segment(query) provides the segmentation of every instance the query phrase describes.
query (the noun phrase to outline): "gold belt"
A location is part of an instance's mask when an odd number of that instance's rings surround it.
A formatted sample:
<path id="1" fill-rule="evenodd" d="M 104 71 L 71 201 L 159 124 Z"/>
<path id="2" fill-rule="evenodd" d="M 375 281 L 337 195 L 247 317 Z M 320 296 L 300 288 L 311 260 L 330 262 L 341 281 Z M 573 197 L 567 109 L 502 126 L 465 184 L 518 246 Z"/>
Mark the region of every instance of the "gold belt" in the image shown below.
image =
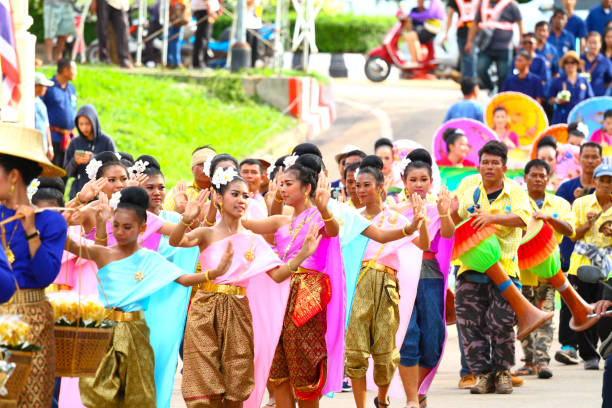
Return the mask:
<path id="1" fill-rule="evenodd" d="M 295 274 L 312 273 L 321 273 L 317 271 L 304 268 L 303 269 L 300 265 L 294 273 Z"/>
<path id="2" fill-rule="evenodd" d="M 45 290 L 45 292 L 49 293 L 63 291 L 68 291 L 72 288 L 68 285 L 64 284 L 59 284 L 51 283 Z"/>
<path id="3" fill-rule="evenodd" d="M 141 320 L 145 319 L 145 314 L 144 310 L 141 310 L 133 312 L 124 312 L 119 310 L 113 309 L 105 309 L 105 318 L 117 322 L 129 322 Z"/>
<path id="4" fill-rule="evenodd" d="M 386 273 L 393 275 L 396 275 L 397 271 L 389 267 L 376 262 L 370 261 L 363 261 L 362 263 L 362 267 L 366 267 L 368 268 L 377 270 Z"/>
<path id="5" fill-rule="evenodd" d="M 229 285 L 223 284 L 215 284 L 211 282 L 204 282 L 197 286 L 198 289 L 213 293 L 217 293 L 233 295 L 244 296 L 246 295 L 246 288 L 238 286 Z"/>
<path id="6" fill-rule="evenodd" d="M 15 294 L 3 305 L 7 305 L 15 303 L 35 303 L 47 300 L 44 290 L 45 289 L 37 288 L 35 289 L 20 289 L 15 292 Z"/>

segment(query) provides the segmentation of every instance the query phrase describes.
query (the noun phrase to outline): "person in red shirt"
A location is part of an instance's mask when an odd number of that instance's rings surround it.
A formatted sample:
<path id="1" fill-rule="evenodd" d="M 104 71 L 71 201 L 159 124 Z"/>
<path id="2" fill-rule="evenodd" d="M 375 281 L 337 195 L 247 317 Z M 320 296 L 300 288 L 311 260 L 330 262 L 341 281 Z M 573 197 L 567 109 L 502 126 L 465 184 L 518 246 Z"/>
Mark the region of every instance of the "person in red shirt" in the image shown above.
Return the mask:
<path id="1" fill-rule="evenodd" d="M 466 158 L 469 153 L 470 147 L 466 136 L 462 129 L 449 128 L 444 131 L 442 138 L 446 142 L 448 155 L 445 157 L 437 161 L 438 166 L 461 167 L 476 167 L 474 163 L 466 159 Z"/>

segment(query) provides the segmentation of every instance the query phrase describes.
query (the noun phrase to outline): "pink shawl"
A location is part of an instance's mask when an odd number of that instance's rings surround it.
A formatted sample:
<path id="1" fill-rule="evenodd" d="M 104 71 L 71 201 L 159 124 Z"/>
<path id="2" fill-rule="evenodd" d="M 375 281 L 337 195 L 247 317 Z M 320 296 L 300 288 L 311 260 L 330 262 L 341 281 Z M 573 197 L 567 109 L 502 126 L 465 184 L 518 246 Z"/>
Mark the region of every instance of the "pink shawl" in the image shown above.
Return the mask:
<path id="1" fill-rule="evenodd" d="M 319 271 L 329 276 L 332 289 L 332 297 L 327 307 L 327 331 L 325 336 L 328 354 L 327 363 L 327 380 L 323 390 L 323 394 L 331 392 L 341 391 L 344 372 L 344 327 L 346 290 L 344 278 L 344 272 L 339 237 L 324 237 L 313 255 L 304 261 L 301 266 L 307 269 Z M 320 229 L 324 229 L 324 223 L 316 207 L 312 207 L 301 213 L 292 221 L 292 225 L 297 228 L 303 221 L 307 221 L 299 231 L 292 243 L 293 234 L 289 235 L 289 225 L 285 225 L 276 232 L 275 237 L 276 249 L 283 262 L 293 257 L 299 252 L 308 230 L 310 223 L 316 223 Z"/>
<path id="2" fill-rule="evenodd" d="M 228 284 L 246 287 L 249 304 L 252 316 L 254 339 L 254 370 L 255 387 L 251 395 L 244 405 L 245 408 L 259 408 L 265 391 L 270 369 L 275 351 L 282 329 L 284 314 L 289 294 L 289 279 L 279 284 L 274 281 L 266 272 L 271 270 L 283 264 L 278 257 L 262 237 L 246 230 L 209 245 L 200 255 L 199 259 L 203 270 L 217 267 L 229 239 L 233 243 L 234 256 L 231 267 L 225 274 L 215 279 L 215 284 Z M 255 257 L 251 263 L 245 262 L 245 254 L 250 248 L 254 253 Z"/>

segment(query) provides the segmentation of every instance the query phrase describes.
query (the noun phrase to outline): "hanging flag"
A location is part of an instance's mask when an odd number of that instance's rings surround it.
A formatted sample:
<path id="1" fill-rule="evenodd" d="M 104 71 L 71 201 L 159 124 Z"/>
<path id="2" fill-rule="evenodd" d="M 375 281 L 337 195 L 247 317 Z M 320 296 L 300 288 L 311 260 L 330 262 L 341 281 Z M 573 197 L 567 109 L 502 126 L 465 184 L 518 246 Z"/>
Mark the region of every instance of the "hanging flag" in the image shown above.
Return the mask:
<path id="1" fill-rule="evenodd" d="M 17 104 L 21 97 L 19 87 L 20 80 L 13 21 L 10 0 L 0 0 L 0 67 L 2 74 L 2 80 L 3 94 L 9 96 L 9 103 Z"/>

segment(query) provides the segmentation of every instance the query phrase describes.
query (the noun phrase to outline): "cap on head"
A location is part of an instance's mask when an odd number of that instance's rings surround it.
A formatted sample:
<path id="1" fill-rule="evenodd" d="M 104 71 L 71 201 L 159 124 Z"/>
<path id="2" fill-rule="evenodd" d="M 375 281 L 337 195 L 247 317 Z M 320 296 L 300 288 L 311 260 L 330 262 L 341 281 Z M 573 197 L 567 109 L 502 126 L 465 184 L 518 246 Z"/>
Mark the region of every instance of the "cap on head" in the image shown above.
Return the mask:
<path id="1" fill-rule="evenodd" d="M 612 178 L 612 167 L 611 165 L 606 163 L 602 163 L 596 168 L 593 174 L 593 177 L 596 178 L 604 176 L 611 176 Z"/>
<path id="2" fill-rule="evenodd" d="M 37 72 L 35 74 L 35 85 L 40 85 L 48 87 L 50 87 L 54 85 L 53 81 L 47 79 L 43 73 Z"/>

